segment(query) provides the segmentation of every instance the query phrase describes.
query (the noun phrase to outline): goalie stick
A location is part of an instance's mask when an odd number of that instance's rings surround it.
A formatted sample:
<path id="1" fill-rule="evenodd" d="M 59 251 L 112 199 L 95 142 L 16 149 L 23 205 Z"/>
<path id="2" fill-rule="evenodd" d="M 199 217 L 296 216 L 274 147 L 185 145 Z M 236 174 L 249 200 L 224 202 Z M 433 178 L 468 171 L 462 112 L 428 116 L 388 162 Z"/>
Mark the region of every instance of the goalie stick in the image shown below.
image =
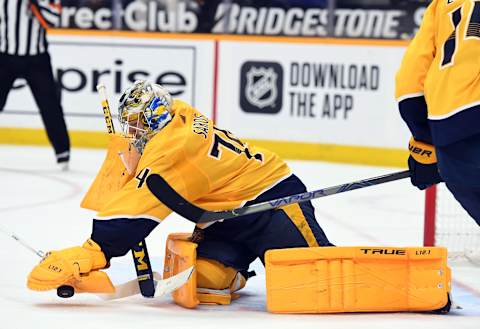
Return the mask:
<path id="1" fill-rule="evenodd" d="M 155 293 L 155 286 L 152 268 L 149 258 L 145 238 L 131 249 L 137 275 L 138 283 L 141 293 L 145 297 L 154 297 Z M 108 134 L 115 134 L 115 128 L 113 122 L 110 108 L 107 95 L 106 94 L 106 88 L 104 84 L 98 84 L 96 87 L 101 99 L 101 103 L 107 128 Z M 131 171 L 131 169 L 126 166 L 127 171 Z M 119 154 L 121 158 L 123 154 Z"/>
<path id="2" fill-rule="evenodd" d="M 409 177 L 409 171 L 407 170 L 361 180 L 307 192 L 292 195 L 268 201 L 250 205 L 230 210 L 220 211 L 210 211 L 197 207 L 185 199 L 179 194 L 158 174 L 152 174 L 147 177 L 147 185 L 152 194 L 161 202 L 169 208 L 184 217 L 196 223 L 205 223 L 234 218 L 273 209 L 290 204 L 308 201 L 314 199 L 381 184 Z"/>
<path id="3" fill-rule="evenodd" d="M 9 231 L 2 226 L 0 226 L 0 232 L 1 232 L 15 240 L 27 249 L 31 251 L 41 258 L 43 258 L 45 256 L 45 252 L 44 252 L 41 250 L 36 249 L 29 244 L 27 243 L 16 234 L 13 232 Z"/>
<path id="4" fill-rule="evenodd" d="M 155 289 L 154 298 L 158 298 L 170 293 L 177 289 L 187 282 L 194 270 L 193 266 L 177 274 L 166 279 L 162 279 L 161 275 L 157 272 L 153 272 L 154 283 Z M 125 283 L 115 286 L 115 293 L 107 294 L 98 294 L 98 296 L 104 300 L 113 300 L 127 297 L 139 294 L 139 286 L 135 280 L 132 280 Z"/>

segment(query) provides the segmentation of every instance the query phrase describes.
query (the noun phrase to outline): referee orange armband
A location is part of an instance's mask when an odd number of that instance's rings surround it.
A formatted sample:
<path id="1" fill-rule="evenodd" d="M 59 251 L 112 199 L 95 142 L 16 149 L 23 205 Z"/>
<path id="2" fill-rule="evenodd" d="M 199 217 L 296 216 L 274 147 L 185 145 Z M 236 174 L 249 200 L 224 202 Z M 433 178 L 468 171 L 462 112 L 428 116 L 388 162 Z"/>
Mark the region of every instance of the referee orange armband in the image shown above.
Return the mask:
<path id="1" fill-rule="evenodd" d="M 437 162 L 436 154 L 435 149 L 433 145 L 417 141 L 412 137 L 409 142 L 409 148 L 410 154 L 414 159 L 416 161 L 423 164 L 433 164 Z"/>

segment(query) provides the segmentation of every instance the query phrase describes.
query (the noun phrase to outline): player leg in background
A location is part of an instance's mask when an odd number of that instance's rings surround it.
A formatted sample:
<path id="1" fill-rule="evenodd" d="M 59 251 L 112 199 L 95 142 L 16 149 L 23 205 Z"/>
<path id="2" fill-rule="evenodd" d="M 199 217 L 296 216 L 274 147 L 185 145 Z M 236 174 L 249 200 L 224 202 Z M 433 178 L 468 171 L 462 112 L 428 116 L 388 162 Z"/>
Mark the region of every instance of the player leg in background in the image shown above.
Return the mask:
<path id="1" fill-rule="evenodd" d="M 446 184 L 447 187 L 456 199 L 475 221 L 480 225 L 480 134 L 478 134 L 455 143 L 442 147 L 436 147 L 439 171 Z"/>
<path id="2" fill-rule="evenodd" d="M 1 74 L 0 83 L 0 112 L 3 111 L 4 107 L 6 103 L 7 97 L 10 91 L 17 76 L 16 69 L 17 65 L 11 60 L 12 56 L 7 55 L 3 54 L 0 54 L 0 70 Z"/>
<path id="3" fill-rule="evenodd" d="M 31 57 L 26 68 L 25 77 L 29 85 L 40 112 L 48 137 L 55 151 L 58 164 L 68 163 L 70 155 L 70 142 L 58 91 L 56 83 L 53 76 L 52 68 L 49 53 L 43 54 Z"/>

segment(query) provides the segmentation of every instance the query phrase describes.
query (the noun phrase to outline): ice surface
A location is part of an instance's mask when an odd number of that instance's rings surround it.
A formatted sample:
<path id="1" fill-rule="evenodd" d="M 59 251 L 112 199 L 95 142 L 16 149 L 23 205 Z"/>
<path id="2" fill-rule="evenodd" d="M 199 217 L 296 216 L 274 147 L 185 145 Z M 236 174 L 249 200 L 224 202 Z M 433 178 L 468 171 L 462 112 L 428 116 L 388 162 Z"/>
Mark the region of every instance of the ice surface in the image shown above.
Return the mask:
<path id="1" fill-rule="evenodd" d="M 252 279 L 241 293 L 242 297 L 229 306 L 201 306 L 195 310 L 187 310 L 175 305 L 170 298 L 152 300 L 136 296 L 106 303 L 93 295 L 81 294 L 69 299 L 59 299 L 54 292 L 36 293 L 25 288 L 26 276 L 40 258 L 6 235 L 0 234 L 0 259 L 2 263 L 0 275 L 0 329 L 45 328 L 49 329 L 122 328 L 324 328 L 445 328 L 480 328 L 480 269 L 469 266 L 453 268 L 454 285 L 453 294 L 455 302 L 464 308 L 455 310 L 448 315 L 437 315 L 413 313 L 313 315 L 275 315 L 266 312 L 265 301 L 264 272 L 260 263 L 252 264 L 258 275 Z M 2 146 L 0 148 L 0 176 L 2 183 L 0 195 L 0 227 L 16 234 L 35 249 L 48 250 L 63 248 L 81 244 L 90 234 L 93 212 L 80 208 L 79 204 L 103 159 L 104 151 L 85 149 L 73 149 L 70 172 L 61 172 L 56 167 L 52 150 L 45 147 Z M 315 200 L 317 218 L 332 242 L 338 245 L 380 245 L 414 246 L 422 244 L 424 194 L 411 186 L 408 179 Z M 288 161 L 292 168 L 305 182 L 309 189 L 317 189 L 392 172 L 400 169 L 343 165 L 331 163 Z M 193 225 L 173 214 L 146 239 L 154 269 L 161 273 L 166 235 L 171 232 L 190 231 Z M 131 255 L 113 260 L 109 273 L 116 284 L 135 278 Z"/>

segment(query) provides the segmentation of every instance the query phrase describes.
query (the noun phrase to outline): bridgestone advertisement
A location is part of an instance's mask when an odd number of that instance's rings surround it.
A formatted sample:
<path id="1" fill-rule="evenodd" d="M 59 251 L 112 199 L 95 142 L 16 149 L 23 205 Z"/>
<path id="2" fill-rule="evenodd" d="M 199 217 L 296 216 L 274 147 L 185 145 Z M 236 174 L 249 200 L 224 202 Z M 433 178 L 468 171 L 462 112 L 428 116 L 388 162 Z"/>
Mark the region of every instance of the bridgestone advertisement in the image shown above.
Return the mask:
<path id="1" fill-rule="evenodd" d="M 108 7 L 94 8 L 64 4 L 61 20 L 61 27 L 66 28 L 93 29 L 105 30 L 116 29 L 137 31 L 191 33 L 219 33 L 252 35 L 360 38 L 391 39 L 410 39 L 417 30 L 426 7 L 425 2 L 409 1 L 408 5 L 401 1 L 392 1 L 390 5 L 381 7 L 342 5 L 342 1 L 338 1 L 337 7 L 332 9 L 331 16 L 325 2 L 312 8 L 287 5 L 281 7 L 262 5 L 263 1 L 208 1 L 200 2 L 194 1 L 176 2 L 174 6 L 161 6 L 158 1 L 134 1 L 114 10 Z"/>

